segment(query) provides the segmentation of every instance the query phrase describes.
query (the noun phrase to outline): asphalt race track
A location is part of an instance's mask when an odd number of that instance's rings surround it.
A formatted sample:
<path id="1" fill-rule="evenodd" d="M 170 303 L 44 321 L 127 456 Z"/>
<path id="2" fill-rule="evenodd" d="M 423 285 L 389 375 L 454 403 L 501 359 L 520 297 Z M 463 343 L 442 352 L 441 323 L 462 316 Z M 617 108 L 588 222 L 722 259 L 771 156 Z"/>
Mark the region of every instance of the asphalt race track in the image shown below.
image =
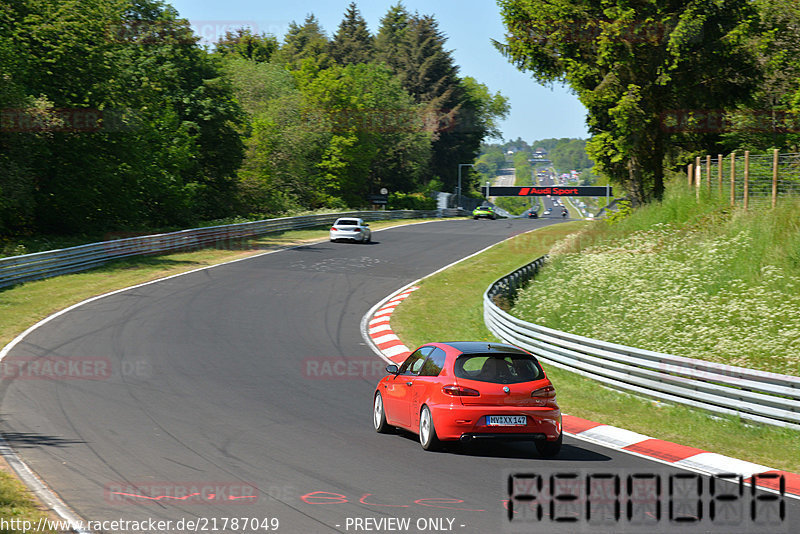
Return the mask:
<path id="1" fill-rule="evenodd" d="M 81 517 L 92 520 L 173 521 L 167 528 L 139 530 L 170 532 L 468 532 L 786 532 L 799 517 L 797 500 L 785 500 L 786 519 L 764 530 L 745 517 L 722 520 L 720 500 L 715 521 L 681 527 L 681 522 L 670 523 L 668 506 L 630 521 L 622 520 L 585 516 L 587 503 L 580 501 L 578 523 L 555 524 L 553 517 L 569 516 L 566 499 L 544 507 L 542 520 L 527 513 L 508 521 L 509 474 L 613 473 L 625 477 L 648 480 L 647 474 L 663 477 L 665 496 L 669 475 L 688 473 L 655 462 L 568 438 L 557 460 L 540 460 L 531 444 L 452 448 L 440 453 L 424 453 L 413 435 L 377 435 L 371 427 L 372 392 L 383 364 L 365 344 L 358 329 L 361 318 L 377 301 L 409 282 L 505 238 L 558 220 L 458 220 L 400 227 L 374 233 L 372 245 L 321 242 L 165 280 L 94 301 L 57 318 L 32 333 L 12 350 L 5 362 L 25 370 L 17 379 L 0 381 L 0 420 L 5 438 L 29 466 Z M 41 380 L 44 365 L 72 366 L 69 379 Z M 749 488 L 736 503 L 750 515 Z M 713 503 L 705 500 L 703 512 L 708 519 Z M 106 531 L 133 532 L 110 524 Z"/>

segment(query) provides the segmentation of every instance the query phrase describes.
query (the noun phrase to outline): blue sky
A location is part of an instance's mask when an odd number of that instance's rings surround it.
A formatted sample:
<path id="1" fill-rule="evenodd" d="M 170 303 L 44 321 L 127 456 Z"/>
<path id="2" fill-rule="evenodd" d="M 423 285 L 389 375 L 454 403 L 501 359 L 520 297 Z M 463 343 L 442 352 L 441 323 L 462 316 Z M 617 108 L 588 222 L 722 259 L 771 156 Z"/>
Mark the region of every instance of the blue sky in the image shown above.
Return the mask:
<path id="1" fill-rule="evenodd" d="M 588 137 L 585 122 L 585 110 L 575 96 L 562 86 L 544 87 L 536 83 L 528 74 L 519 72 L 492 46 L 491 39 L 503 40 L 504 30 L 498 7 L 493 0 L 404 0 L 405 9 L 435 16 L 443 33 L 448 37 L 447 46 L 451 49 L 462 76 L 472 76 L 495 92 L 499 91 L 510 100 L 511 110 L 508 118 L 500 124 L 505 140 L 520 138 L 529 142 L 542 138 Z M 212 43 L 228 29 L 244 26 L 253 27 L 257 32 L 271 33 L 282 39 L 291 21 L 302 22 L 308 13 L 314 13 L 327 33 L 333 35 L 342 19 L 350 0 L 306 0 L 301 2 L 265 0 L 166 0 L 178 10 L 181 16 L 189 20 L 196 32 Z M 356 2 L 372 33 L 377 31 L 381 19 L 396 0 Z"/>

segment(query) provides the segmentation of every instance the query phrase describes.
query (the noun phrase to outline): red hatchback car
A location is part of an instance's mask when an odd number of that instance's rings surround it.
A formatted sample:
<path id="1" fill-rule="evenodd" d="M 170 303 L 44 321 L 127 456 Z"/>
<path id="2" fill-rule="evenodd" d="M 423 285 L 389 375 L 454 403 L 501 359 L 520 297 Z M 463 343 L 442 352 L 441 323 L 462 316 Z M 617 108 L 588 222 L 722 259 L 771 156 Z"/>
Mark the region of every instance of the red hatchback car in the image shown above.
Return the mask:
<path id="1" fill-rule="evenodd" d="M 522 440 L 534 441 L 540 456 L 553 457 L 559 453 L 562 442 L 561 413 L 556 401 L 555 389 L 536 358 L 528 352 L 507 344 L 476 342 L 450 342 L 425 344 L 411 354 L 399 368 L 395 365 L 386 366 L 388 375 L 379 381 L 373 398 L 373 421 L 376 432 L 385 433 L 397 427 L 418 433 L 422 447 L 426 450 L 436 449 L 445 441 L 467 441 L 481 439 Z"/>

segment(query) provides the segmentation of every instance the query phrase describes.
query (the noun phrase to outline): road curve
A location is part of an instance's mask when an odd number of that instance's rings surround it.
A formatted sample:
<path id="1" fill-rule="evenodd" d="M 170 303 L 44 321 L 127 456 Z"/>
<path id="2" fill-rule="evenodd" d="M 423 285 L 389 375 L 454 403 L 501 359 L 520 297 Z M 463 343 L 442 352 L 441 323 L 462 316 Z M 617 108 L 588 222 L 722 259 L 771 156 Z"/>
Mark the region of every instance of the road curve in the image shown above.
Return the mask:
<path id="1" fill-rule="evenodd" d="M 199 518 L 208 529 L 234 517 L 259 519 L 248 532 L 271 532 L 270 518 L 280 520 L 279 532 L 304 533 L 388 531 L 408 517 L 410 532 L 448 531 L 478 533 L 502 530 L 505 512 L 507 470 L 596 468 L 612 472 L 678 472 L 644 459 L 567 438 L 560 458 L 543 462 L 527 444 L 425 453 L 412 436 L 375 434 L 370 417 L 376 358 L 359 335 L 359 320 L 376 301 L 407 283 L 502 239 L 556 221 L 519 219 L 506 221 L 460 220 L 399 227 L 375 233 L 373 245 L 317 243 L 193 273 L 108 296 L 72 310 L 32 332 L 9 353 L 5 365 L 16 365 L 18 377 L 0 380 L 0 428 L 13 449 L 83 518 L 95 520 L 171 520 L 170 532 L 194 530 L 176 522 Z M 53 380 L 41 379 L 43 369 L 60 368 L 68 374 Z M 797 518 L 796 503 L 789 503 L 788 513 Z M 725 525 L 707 531 L 731 532 Z M 229 522 L 226 531 L 242 531 Z"/>

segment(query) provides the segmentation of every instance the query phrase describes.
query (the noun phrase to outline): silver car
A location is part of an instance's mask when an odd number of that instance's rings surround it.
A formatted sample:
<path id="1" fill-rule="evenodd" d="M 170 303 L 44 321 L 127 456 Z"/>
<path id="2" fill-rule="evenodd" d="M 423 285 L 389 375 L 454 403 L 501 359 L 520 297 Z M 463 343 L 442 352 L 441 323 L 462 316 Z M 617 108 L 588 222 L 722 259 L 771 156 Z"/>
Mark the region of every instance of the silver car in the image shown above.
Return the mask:
<path id="1" fill-rule="evenodd" d="M 340 240 L 350 240 L 363 243 L 367 243 L 371 242 L 371 231 L 368 224 L 359 218 L 338 218 L 330 229 L 330 241 L 333 242 Z"/>

